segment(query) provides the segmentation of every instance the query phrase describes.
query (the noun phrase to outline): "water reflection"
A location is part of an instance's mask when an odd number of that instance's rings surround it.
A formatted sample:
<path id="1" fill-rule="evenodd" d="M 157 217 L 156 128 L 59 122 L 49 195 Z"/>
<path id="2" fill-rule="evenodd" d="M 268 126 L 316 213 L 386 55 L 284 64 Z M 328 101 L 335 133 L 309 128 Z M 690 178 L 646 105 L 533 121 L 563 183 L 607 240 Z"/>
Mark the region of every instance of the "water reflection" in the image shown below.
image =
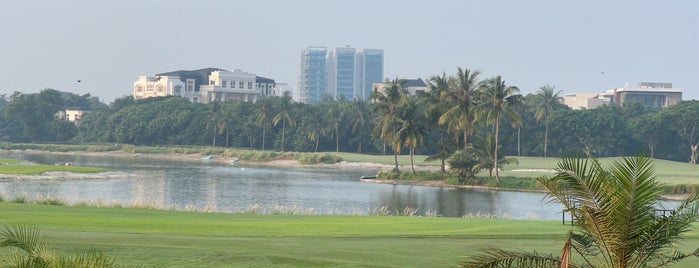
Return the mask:
<path id="1" fill-rule="evenodd" d="M 310 210 L 320 214 L 343 213 L 368 213 L 382 208 L 393 211 L 401 211 L 406 207 L 415 208 L 420 215 L 430 214 L 451 217 L 460 217 L 466 215 L 487 215 L 523 219 L 559 219 L 560 205 L 545 203 L 542 193 L 534 193 L 401 185 L 378 184 L 361 182 L 356 178 L 373 173 L 377 170 L 298 168 L 283 168 L 244 166 L 213 162 L 198 162 L 192 163 L 135 157 L 131 158 L 42 154 L 4 153 L 0 157 L 23 158 L 34 162 L 50 164 L 62 162 L 72 162 L 78 165 L 109 167 L 116 175 L 105 177 L 98 175 L 89 178 L 73 179 L 68 178 L 38 179 L 0 179 L 0 195 L 6 198 L 21 195 L 31 198 L 38 195 L 59 197 L 74 203 L 83 200 L 103 200 L 127 205 L 140 204 L 182 209 L 186 207 L 219 211 L 245 211 L 258 205 L 260 212 L 269 211 L 278 205 L 289 209 Z"/>

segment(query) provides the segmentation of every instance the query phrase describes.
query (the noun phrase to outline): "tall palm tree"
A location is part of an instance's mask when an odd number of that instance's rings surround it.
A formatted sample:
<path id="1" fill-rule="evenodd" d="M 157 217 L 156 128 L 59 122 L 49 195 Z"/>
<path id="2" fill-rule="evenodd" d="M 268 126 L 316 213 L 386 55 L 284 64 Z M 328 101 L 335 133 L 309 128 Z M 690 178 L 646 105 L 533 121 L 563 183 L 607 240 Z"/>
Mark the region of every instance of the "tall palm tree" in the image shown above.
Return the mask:
<path id="1" fill-rule="evenodd" d="M 450 157 L 454 150 L 447 141 L 448 138 L 445 135 L 448 128 L 439 124 L 440 117 L 450 108 L 442 103 L 442 96 L 449 88 L 449 82 L 450 78 L 444 73 L 440 76 L 433 76 L 427 81 L 430 91 L 424 95 L 429 106 L 429 119 L 431 126 L 436 128 L 440 135 L 438 146 L 436 153 L 427 157 L 424 161 L 432 161 L 441 160 L 441 171 L 446 173 L 446 160 Z M 458 145 L 458 137 L 454 139 Z"/>
<path id="2" fill-rule="evenodd" d="M 443 113 L 439 119 L 439 125 L 447 124 L 449 129 L 455 132 L 460 132 L 463 134 L 464 148 L 467 148 L 467 136 L 472 134 L 473 130 L 473 122 L 474 118 L 473 109 L 473 98 L 475 93 L 479 87 L 478 77 L 481 73 L 477 70 L 463 69 L 459 67 L 454 78 L 447 81 L 448 86 L 446 90 L 442 91 L 441 98 L 442 103 L 447 106 L 447 110 Z M 439 83 L 444 83 L 443 79 Z"/>
<path id="3" fill-rule="evenodd" d="M 266 135 L 266 131 L 269 125 L 269 121 L 272 113 L 271 107 L 272 103 L 268 97 L 263 97 L 255 102 L 257 116 L 256 117 L 255 124 L 262 129 L 262 150 L 265 150 Z"/>
<path id="4" fill-rule="evenodd" d="M 334 102 L 330 105 L 326 115 L 326 121 L 327 125 L 326 126 L 325 133 L 331 134 L 329 135 L 335 138 L 336 144 L 336 152 L 339 152 L 340 129 L 343 124 L 343 107 L 342 103 L 338 102 Z"/>
<path id="5" fill-rule="evenodd" d="M 391 81 L 387 81 L 388 85 L 383 92 L 374 91 L 372 94 L 372 98 L 376 104 L 373 109 L 375 114 L 375 126 L 372 132 L 372 136 L 377 136 L 385 143 L 390 144 L 394 154 L 394 161 L 395 165 L 394 170 L 398 172 L 398 154 L 402 146 L 396 137 L 396 134 L 399 126 L 397 114 L 397 110 L 403 97 L 407 95 L 407 93 L 403 86 L 403 82 L 397 78 Z"/>
<path id="6" fill-rule="evenodd" d="M 535 118 L 537 122 L 544 121 L 545 128 L 544 143 L 544 157 L 547 157 L 547 146 L 548 136 L 549 122 L 549 118 L 552 113 L 557 106 L 563 104 L 563 97 L 560 97 L 561 91 L 555 91 L 555 86 L 547 85 L 541 87 L 537 93 L 536 93 L 533 106 L 535 110 Z"/>
<path id="7" fill-rule="evenodd" d="M 399 123 L 399 127 L 396 133 L 396 139 L 403 145 L 409 148 L 411 164 L 411 169 L 414 175 L 415 174 L 414 161 L 414 153 L 415 149 L 423 144 L 425 139 L 426 133 L 428 128 L 426 123 L 427 119 L 424 109 L 422 109 L 420 104 L 415 96 L 404 98 L 404 99 L 401 103 L 398 121 Z"/>
<path id="8" fill-rule="evenodd" d="M 290 127 L 295 127 L 294 115 L 293 117 L 292 112 L 291 97 L 289 92 L 285 92 L 278 103 L 278 113 L 274 116 L 273 121 L 274 126 L 277 126 L 280 121 L 282 122 L 282 132 L 281 151 L 283 152 L 284 150 L 285 134 L 287 122 Z"/>
<path id="9" fill-rule="evenodd" d="M 363 99 L 355 99 L 349 104 L 348 123 L 351 128 L 351 133 L 356 137 L 358 137 L 358 145 L 357 152 L 360 153 L 362 152 L 362 139 L 367 131 L 370 125 L 371 116 L 369 111 L 368 102 Z"/>
<path id="10" fill-rule="evenodd" d="M 660 206 L 662 189 L 655 177 L 650 158 L 639 156 L 616 161 L 607 168 L 601 166 L 598 161 L 579 158 L 564 158 L 559 162 L 556 175 L 550 178 L 544 177 L 537 179 L 546 189 L 550 197 L 562 204 L 566 210 L 571 212 L 575 218 L 560 257 L 535 253 L 512 252 L 496 249 L 490 250 L 462 264 L 462 267 L 661 267 L 670 265 L 692 256 L 699 256 L 699 249 L 689 253 L 683 253 L 677 250 L 676 243 L 682 240 L 681 235 L 692 229 L 694 223 L 699 217 L 699 195 L 695 194 L 684 201 L 669 214 L 660 214 L 655 211 Z M 572 253 L 577 253 L 580 258 L 571 258 Z"/>
<path id="11" fill-rule="evenodd" d="M 496 175 L 496 178 L 499 182 L 498 152 L 499 154 L 499 127 L 503 114 L 512 122 L 519 122 L 521 119 L 514 109 L 521 101 L 521 96 L 517 87 L 513 86 L 506 86 L 505 81 L 499 76 L 494 77 L 481 86 L 482 93 L 481 114 L 485 117 L 486 121 L 494 125 L 494 131 L 495 147 L 493 164 Z"/>
<path id="12" fill-rule="evenodd" d="M 314 152 L 317 152 L 321 135 L 323 134 L 324 116 L 325 107 L 320 105 L 313 107 L 308 108 L 308 121 L 309 127 L 308 138 L 315 143 Z"/>

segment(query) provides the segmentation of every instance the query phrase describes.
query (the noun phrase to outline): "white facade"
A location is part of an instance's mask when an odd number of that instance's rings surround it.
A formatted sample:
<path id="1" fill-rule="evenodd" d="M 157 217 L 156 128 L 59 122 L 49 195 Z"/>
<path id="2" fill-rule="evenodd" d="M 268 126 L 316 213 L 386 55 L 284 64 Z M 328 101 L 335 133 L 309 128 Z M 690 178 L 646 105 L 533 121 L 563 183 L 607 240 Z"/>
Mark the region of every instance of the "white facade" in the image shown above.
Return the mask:
<path id="1" fill-rule="evenodd" d="M 574 93 L 564 95 L 564 103 L 568 106 L 574 109 L 593 109 L 603 105 L 610 104 L 622 105 L 627 102 L 637 102 L 650 107 L 661 108 L 675 104 L 682 100 L 682 94 L 683 90 L 679 88 L 673 88 L 672 83 L 656 82 L 640 82 L 637 87 L 629 87 L 628 83 L 623 87 L 613 88 L 599 94 L 591 93 Z"/>
<path id="2" fill-rule="evenodd" d="M 179 96 L 184 96 L 188 91 L 190 94 L 194 91 L 193 88 L 185 89 L 186 87 L 185 83 L 181 81 L 179 77 L 175 76 L 139 76 L 138 80 L 133 83 L 133 93 L 134 99 L 140 99 L 152 97 L 166 96 L 170 96 L 174 95 Z"/>
<path id="3" fill-rule="evenodd" d="M 261 93 L 256 84 L 256 76 L 237 69 L 231 72 L 229 71 L 212 71 L 208 78 L 208 85 L 200 85 L 200 103 L 209 103 L 215 101 L 228 101 L 232 100 L 247 101 L 255 101 Z"/>
<path id="4" fill-rule="evenodd" d="M 133 93 L 134 99 L 140 99 L 152 97 L 167 96 L 181 96 L 186 98 L 193 102 L 208 103 L 215 101 L 228 101 L 232 100 L 247 101 L 256 101 L 261 95 L 272 95 L 275 87 L 275 81 L 271 79 L 257 76 L 237 69 L 230 71 L 214 68 L 207 68 L 191 71 L 183 70 L 160 74 L 152 77 L 146 76 L 139 76 L 139 79 L 133 83 Z"/>

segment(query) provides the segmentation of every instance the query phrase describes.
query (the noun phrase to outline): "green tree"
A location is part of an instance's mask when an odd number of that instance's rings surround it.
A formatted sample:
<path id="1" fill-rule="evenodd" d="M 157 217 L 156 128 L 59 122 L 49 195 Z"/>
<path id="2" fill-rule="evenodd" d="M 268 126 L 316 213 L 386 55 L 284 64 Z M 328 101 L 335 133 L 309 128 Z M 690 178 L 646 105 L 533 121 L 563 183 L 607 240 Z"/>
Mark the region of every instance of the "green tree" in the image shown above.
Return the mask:
<path id="1" fill-rule="evenodd" d="M 458 67 L 456 76 L 447 80 L 446 83 L 448 86 L 445 91 L 440 89 L 441 93 L 440 98 L 442 105 L 446 105 L 446 109 L 439 119 L 439 125 L 446 125 L 451 132 L 462 133 L 463 135 L 464 149 L 467 145 L 467 136 L 473 134 L 473 126 L 474 116 L 473 101 L 474 95 L 479 86 L 478 76 L 481 74 L 478 70 L 463 69 Z M 435 81 L 437 86 L 443 86 L 445 82 L 444 76 Z"/>
<path id="2" fill-rule="evenodd" d="M 277 108 L 278 112 L 273 118 L 273 123 L 276 127 L 281 120 L 282 124 L 282 132 L 281 149 L 282 153 L 284 150 L 284 146 L 286 127 L 287 123 L 291 127 L 296 126 L 295 117 L 292 112 L 291 97 L 289 93 L 285 92 L 284 96 L 280 98 L 277 104 Z"/>
<path id="3" fill-rule="evenodd" d="M 256 126 L 262 129 L 262 150 L 265 150 L 266 135 L 266 131 L 269 127 L 269 123 L 271 116 L 272 110 L 272 103 L 269 97 L 264 97 L 255 102 L 257 116 L 255 122 Z"/>
<path id="4" fill-rule="evenodd" d="M 446 173 L 446 160 L 449 159 L 454 150 L 459 141 L 458 134 L 453 139 L 456 146 L 452 146 L 448 140 L 452 140 L 449 136 L 448 128 L 444 124 L 440 125 L 439 120 L 442 116 L 450 107 L 442 103 L 442 95 L 446 94 L 449 89 L 449 77 L 444 73 L 440 76 L 432 76 L 427 82 L 430 89 L 428 93 L 421 96 L 428 105 L 428 116 L 431 127 L 439 134 L 439 138 L 437 144 L 436 152 L 425 159 L 425 161 L 432 161 L 441 160 L 441 171 Z"/>
<path id="5" fill-rule="evenodd" d="M 563 99 L 560 95 L 561 91 L 555 91 L 555 86 L 547 85 L 542 86 L 536 94 L 534 100 L 533 108 L 535 109 L 535 118 L 537 122 L 543 121 L 545 126 L 544 139 L 544 145 L 543 149 L 544 157 L 547 157 L 548 134 L 549 126 L 549 120 L 550 116 L 554 110 L 557 106 L 562 105 Z"/>
<path id="6" fill-rule="evenodd" d="M 493 162 L 496 178 L 499 182 L 498 160 L 499 142 L 499 127 L 503 114 L 512 122 L 519 122 L 520 119 L 514 108 L 520 103 L 521 98 L 518 87 L 512 86 L 506 86 L 500 75 L 487 81 L 481 87 L 482 92 L 480 109 L 486 121 L 494 126 L 495 149 Z"/>
<path id="7" fill-rule="evenodd" d="M 363 138 L 365 137 L 367 132 L 370 130 L 371 122 L 371 116 L 367 101 L 363 99 L 356 99 L 349 103 L 347 116 L 350 129 L 352 136 L 355 137 L 358 142 L 357 153 L 362 153 Z"/>
<path id="8" fill-rule="evenodd" d="M 699 249 L 691 253 L 682 253 L 677 250 L 676 243 L 682 239 L 682 235 L 693 228 L 693 224 L 699 217 L 699 195 L 693 195 L 679 205 L 668 216 L 655 212 L 661 201 L 661 187 L 654 175 L 651 159 L 644 157 L 633 157 L 613 162 L 609 168 L 602 167 L 598 161 L 579 158 L 564 158 L 559 162 L 556 175 L 550 178 L 544 177 L 538 179 L 553 199 L 561 203 L 567 211 L 573 214 L 575 218 L 560 257 L 536 253 L 518 252 L 495 249 L 488 250 L 485 254 L 475 256 L 469 261 L 462 263 L 461 267 L 664 267 L 678 262 L 688 257 L 699 255 Z M 571 257 L 575 253 L 579 254 L 578 258 Z"/>
<path id="9" fill-rule="evenodd" d="M 400 142 L 396 137 L 396 134 L 399 128 L 398 113 L 398 108 L 402 99 L 407 93 L 403 86 L 403 82 L 397 78 L 389 82 L 383 93 L 377 91 L 373 91 L 372 98 L 376 104 L 373 109 L 375 114 L 375 125 L 371 135 L 378 137 L 385 143 L 388 143 L 391 147 L 393 151 L 395 165 L 394 170 L 399 173 L 398 160 L 398 154 L 400 151 L 402 146 Z"/>
<path id="10" fill-rule="evenodd" d="M 427 121 L 427 115 L 415 96 L 411 96 L 403 99 L 399 108 L 398 129 L 396 135 L 397 140 L 409 149 L 411 164 L 411 170 L 415 175 L 414 160 L 415 149 L 419 147 L 424 143 L 427 130 L 428 130 Z"/>
<path id="11" fill-rule="evenodd" d="M 666 108 L 661 112 L 664 119 L 671 121 L 678 132 L 686 141 L 690 150 L 689 163 L 696 164 L 697 158 L 697 149 L 699 149 L 699 100 L 691 100 L 689 101 L 683 101 Z"/>

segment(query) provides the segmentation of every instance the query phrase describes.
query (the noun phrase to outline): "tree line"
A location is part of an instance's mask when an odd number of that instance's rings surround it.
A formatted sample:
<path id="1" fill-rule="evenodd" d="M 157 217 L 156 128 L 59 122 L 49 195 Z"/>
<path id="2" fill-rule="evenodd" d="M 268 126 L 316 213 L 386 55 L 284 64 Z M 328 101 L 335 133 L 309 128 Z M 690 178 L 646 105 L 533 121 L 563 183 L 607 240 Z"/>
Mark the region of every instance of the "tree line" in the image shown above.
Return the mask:
<path id="1" fill-rule="evenodd" d="M 48 89 L 32 94 L 15 93 L 0 97 L 0 141 L 19 142 L 94 142 L 145 145 L 204 145 L 309 152 L 321 151 L 352 152 L 376 154 L 423 154 L 443 163 L 456 154 L 463 158 L 477 160 L 478 167 L 497 173 L 501 164 L 508 162 L 504 156 L 536 156 L 557 157 L 572 155 L 599 157 L 647 154 L 651 157 L 696 163 L 698 142 L 699 102 L 691 99 L 663 109 L 654 109 L 638 103 L 626 103 L 622 106 L 608 105 L 593 109 L 573 110 L 563 104 L 561 92 L 546 84 L 533 94 L 521 95 L 517 87 L 507 85 L 501 76 L 481 80 L 479 71 L 459 68 L 453 75 L 437 75 L 428 80 L 429 90 L 412 95 L 407 92 L 400 78 L 392 80 L 383 92 L 375 92 L 369 100 L 338 100 L 328 97 L 315 104 L 294 103 L 288 95 L 264 97 L 255 102 L 215 102 L 207 104 L 193 103 L 181 97 L 162 97 L 134 100 L 131 96 L 119 98 L 107 106 L 89 94 L 83 96 Z M 55 113 L 67 107 L 80 107 L 92 111 L 83 117 L 78 125 L 57 120 Z"/>

